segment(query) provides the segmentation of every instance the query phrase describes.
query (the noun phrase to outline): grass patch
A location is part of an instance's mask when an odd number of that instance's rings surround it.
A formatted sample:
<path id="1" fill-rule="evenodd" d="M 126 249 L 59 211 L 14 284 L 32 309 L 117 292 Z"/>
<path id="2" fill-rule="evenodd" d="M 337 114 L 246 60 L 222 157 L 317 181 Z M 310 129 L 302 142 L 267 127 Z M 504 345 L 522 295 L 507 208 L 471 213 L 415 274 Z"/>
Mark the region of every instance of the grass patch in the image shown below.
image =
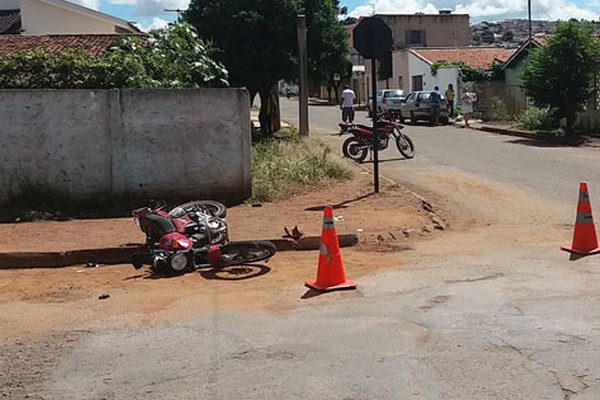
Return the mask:
<path id="1" fill-rule="evenodd" d="M 253 196 L 248 202 L 269 202 L 285 198 L 310 188 L 322 186 L 337 180 L 346 180 L 352 177 L 352 170 L 332 157 L 330 148 L 322 143 L 310 139 L 302 140 L 296 135 L 289 135 L 285 131 L 283 137 L 279 132 L 275 138 L 262 141 L 254 144 L 252 150 L 252 172 L 253 176 L 252 187 Z"/>

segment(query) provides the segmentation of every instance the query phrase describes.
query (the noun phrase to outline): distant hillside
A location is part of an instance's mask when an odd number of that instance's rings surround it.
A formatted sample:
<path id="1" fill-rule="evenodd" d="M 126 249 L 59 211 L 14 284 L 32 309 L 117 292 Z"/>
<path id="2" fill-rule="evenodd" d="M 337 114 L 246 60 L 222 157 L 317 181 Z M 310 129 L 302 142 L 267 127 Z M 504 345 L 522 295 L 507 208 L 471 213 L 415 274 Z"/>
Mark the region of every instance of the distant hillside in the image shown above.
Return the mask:
<path id="1" fill-rule="evenodd" d="M 481 22 L 471 26 L 471 44 L 476 45 L 496 45 L 500 47 L 516 47 L 528 38 L 528 20 L 524 19 L 511 19 L 499 22 Z M 532 36 L 544 36 L 552 33 L 557 22 L 551 21 L 536 20 L 532 22 Z"/>

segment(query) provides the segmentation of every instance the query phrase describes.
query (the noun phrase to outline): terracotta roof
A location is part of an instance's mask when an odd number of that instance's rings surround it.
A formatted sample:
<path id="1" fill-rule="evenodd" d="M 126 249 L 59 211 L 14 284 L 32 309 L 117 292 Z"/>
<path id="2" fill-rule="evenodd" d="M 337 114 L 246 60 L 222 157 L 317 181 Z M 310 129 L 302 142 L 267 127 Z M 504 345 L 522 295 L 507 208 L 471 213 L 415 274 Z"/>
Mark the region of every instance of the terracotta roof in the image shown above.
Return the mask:
<path id="1" fill-rule="evenodd" d="M 493 62 L 504 63 L 512 54 L 514 50 L 502 48 L 469 47 L 467 48 L 449 48 L 427 49 L 417 49 L 413 48 L 408 50 L 429 64 L 441 61 L 454 62 L 463 62 L 470 67 L 482 69 L 486 70 L 490 68 Z"/>
<path id="2" fill-rule="evenodd" d="M 147 35 L 119 34 L 80 34 L 76 35 L 70 34 L 44 35 L 15 35 L 0 35 L 0 55 L 7 55 L 26 50 L 46 50 L 56 52 L 66 49 L 73 48 L 80 48 L 92 55 L 96 55 L 104 53 L 117 38 L 125 36 L 145 36 Z"/>
<path id="3" fill-rule="evenodd" d="M 0 10 L 0 34 L 4 34 L 19 33 L 21 28 L 21 19 L 19 10 Z"/>

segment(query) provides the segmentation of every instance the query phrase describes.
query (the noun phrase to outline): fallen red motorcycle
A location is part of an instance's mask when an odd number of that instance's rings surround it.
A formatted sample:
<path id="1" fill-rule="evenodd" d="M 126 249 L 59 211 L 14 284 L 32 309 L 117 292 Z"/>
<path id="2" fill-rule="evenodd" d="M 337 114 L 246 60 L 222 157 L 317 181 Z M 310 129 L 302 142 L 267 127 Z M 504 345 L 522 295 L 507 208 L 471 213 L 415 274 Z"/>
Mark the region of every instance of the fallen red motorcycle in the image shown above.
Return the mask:
<path id="1" fill-rule="evenodd" d="M 145 242 L 132 256 L 132 264 L 137 270 L 144 265 L 149 265 L 152 271 L 157 274 L 172 273 L 182 273 L 205 267 L 219 268 L 228 266 L 250 264 L 268 259 L 276 253 L 276 246 L 268 241 L 229 241 L 226 219 L 226 207 L 217 201 L 189 201 L 167 212 L 161 207 L 144 207 L 132 211 L 135 223 L 146 236 Z"/>
<path id="2" fill-rule="evenodd" d="M 340 129 L 340 135 L 347 134 L 353 135 L 342 143 L 342 151 L 345 156 L 359 163 L 365 160 L 370 151 L 374 150 L 374 140 L 373 127 L 360 124 L 339 123 Z M 394 140 L 398 151 L 406 158 L 413 158 L 415 153 L 414 149 L 414 145 L 410 137 L 402 132 L 403 125 L 383 115 L 378 117 L 376 124 L 379 135 L 379 142 L 378 151 L 384 150 L 388 147 L 390 140 Z"/>

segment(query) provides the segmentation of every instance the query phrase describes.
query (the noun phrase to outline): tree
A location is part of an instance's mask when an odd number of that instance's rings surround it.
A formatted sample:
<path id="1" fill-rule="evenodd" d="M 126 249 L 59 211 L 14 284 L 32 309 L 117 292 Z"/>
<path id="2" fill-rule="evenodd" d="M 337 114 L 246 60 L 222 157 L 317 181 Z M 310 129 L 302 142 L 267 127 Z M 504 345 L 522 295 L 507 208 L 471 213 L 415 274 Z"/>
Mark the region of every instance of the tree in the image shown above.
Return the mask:
<path id="1" fill-rule="evenodd" d="M 309 75 L 310 83 L 317 85 L 323 84 L 337 91 L 338 82 L 333 79 L 335 73 L 339 73 L 342 80 L 351 76 L 351 64 L 348 58 L 346 29 L 338 17 L 340 11 L 338 0 L 192 0 L 183 17 L 197 28 L 201 36 L 211 40 L 215 46 L 222 50 L 220 57 L 230 73 L 231 85 L 247 87 L 253 99 L 258 92 L 261 99 L 261 107 L 259 118 L 263 131 L 270 132 L 269 126 L 270 112 L 274 109 L 271 92 L 279 79 L 290 79 L 298 75 L 297 15 L 301 13 L 306 14 Z"/>
<path id="2" fill-rule="evenodd" d="M 219 58 L 226 66 L 230 74 L 230 84 L 245 87 L 250 91 L 252 100 L 258 92 L 261 100 L 261 106 L 259 117 L 263 131 L 270 133 L 269 119 L 274 107 L 271 91 L 279 80 L 293 76 L 297 51 L 296 29 L 297 19 L 297 0 L 192 0 L 187 11 L 183 15 L 183 19 L 194 25 L 202 37 L 209 39 L 221 50 Z"/>
<path id="3" fill-rule="evenodd" d="M 502 40 L 505 42 L 512 42 L 514 38 L 514 33 L 511 31 L 509 30 L 505 32 L 504 33 L 502 36 Z"/>
<path id="4" fill-rule="evenodd" d="M 495 42 L 495 40 L 493 32 L 486 27 L 486 28 L 483 29 L 481 33 L 481 40 L 485 43 L 490 44 Z"/>
<path id="5" fill-rule="evenodd" d="M 576 118 L 576 112 L 582 109 L 585 104 L 590 98 L 593 88 L 594 75 L 597 71 L 597 65 L 600 55 L 600 45 L 594 36 L 595 28 L 591 23 L 572 21 L 557 24 L 554 35 L 548 40 L 544 46 L 533 52 L 521 78 L 521 85 L 527 96 L 531 98 L 536 106 L 548 106 L 558 111 L 558 117 L 567 117 L 567 127 L 571 128 Z"/>
<path id="6" fill-rule="evenodd" d="M 305 0 L 302 12 L 306 15 L 308 32 L 307 39 L 309 78 L 312 84 L 317 86 L 322 85 L 328 86 L 329 100 L 331 100 L 331 91 L 335 89 L 336 101 L 340 82 L 350 77 L 352 73 L 352 64 L 348 57 L 348 32 L 343 23 L 338 19 L 339 9 L 339 0 Z M 340 75 L 340 80 L 336 81 L 332 78 L 336 73 Z"/>

